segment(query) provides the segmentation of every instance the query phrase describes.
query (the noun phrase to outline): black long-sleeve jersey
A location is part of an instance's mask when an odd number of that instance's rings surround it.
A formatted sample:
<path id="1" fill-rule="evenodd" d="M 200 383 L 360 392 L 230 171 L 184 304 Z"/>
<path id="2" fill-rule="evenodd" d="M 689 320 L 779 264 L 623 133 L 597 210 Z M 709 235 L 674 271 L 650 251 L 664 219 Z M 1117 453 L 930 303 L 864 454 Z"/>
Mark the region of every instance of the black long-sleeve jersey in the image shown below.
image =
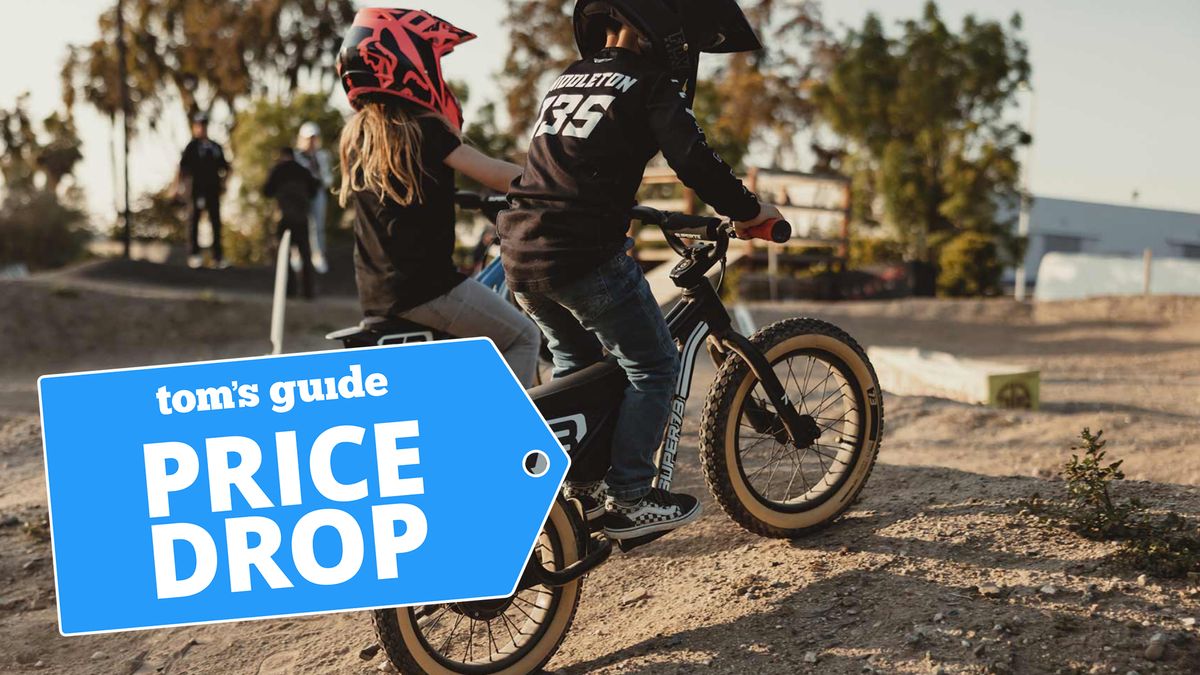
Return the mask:
<path id="1" fill-rule="evenodd" d="M 499 223 L 503 262 L 510 287 L 518 291 L 537 291 L 564 285 L 596 268 L 623 249 L 633 205 L 647 164 L 660 150 L 685 185 L 721 214 L 740 221 L 754 219 L 760 212 L 759 201 L 711 148 L 687 103 L 680 83 L 666 69 L 632 51 L 612 47 L 570 66 L 553 84 L 541 107 L 523 176 L 514 181 L 509 194 L 512 208 L 502 214 Z"/>

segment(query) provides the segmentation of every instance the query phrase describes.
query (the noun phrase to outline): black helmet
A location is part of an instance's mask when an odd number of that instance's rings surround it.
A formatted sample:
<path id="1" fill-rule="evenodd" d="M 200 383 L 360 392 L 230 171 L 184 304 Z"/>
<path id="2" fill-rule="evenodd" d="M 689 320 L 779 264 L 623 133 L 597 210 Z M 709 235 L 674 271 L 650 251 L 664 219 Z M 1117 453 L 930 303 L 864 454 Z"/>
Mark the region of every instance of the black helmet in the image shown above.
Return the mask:
<path id="1" fill-rule="evenodd" d="M 578 0 L 574 14 L 574 28 L 577 45 L 583 58 L 591 58 L 605 46 L 607 29 L 615 22 L 633 27 L 650 42 L 654 55 L 667 65 L 674 74 L 685 82 L 689 101 L 693 98 L 700 53 L 728 53 L 758 51 L 762 45 L 736 0 Z"/>

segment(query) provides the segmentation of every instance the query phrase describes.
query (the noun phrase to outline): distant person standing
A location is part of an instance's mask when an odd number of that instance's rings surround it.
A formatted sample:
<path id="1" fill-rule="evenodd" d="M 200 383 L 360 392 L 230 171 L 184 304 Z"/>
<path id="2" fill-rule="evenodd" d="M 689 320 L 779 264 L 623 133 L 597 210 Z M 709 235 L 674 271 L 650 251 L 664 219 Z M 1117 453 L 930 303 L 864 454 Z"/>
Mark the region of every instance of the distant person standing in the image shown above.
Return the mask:
<path id="1" fill-rule="evenodd" d="M 294 150 L 286 147 L 280 149 L 277 162 L 270 172 L 263 192 L 267 197 L 275 199 L 279 207 L 281 218 L 276 234 L 281 240 L 285 231 L 292 232 L 291 246 L 299 253 L 301 265 L 300 276 L 303 295 L 307 299 L 314 298 L 314 270 L 309 232 L 309 213 L 313 197 L 320 191 L 318 179 L 304 166 L 296 161 Z M 289 274 L 288 296 L 296 295 L 295 272 Z"/>
<path id="2" fill-rule="evenodd" d="M 319 182 L 319 188 L 311 202 L 310 213 L 310 238 L 314 268 L 319 273 L 324 274 L 329 270 L 325 252 L 326 222 L 328 194 L 333 182 L 331 154 L 322 147 L 322 140 L 319 126 L 313 122 L 306 122 L 301 126 L 298 137 L 296 152 L 296 161 L 307 168 Z"/>
<path id="3" fill-rule="evenodd" d="M 224 190 L 230 167 L 220 145 L 208 138 L 208 116 L 202 113 L 193 116 L 191 128 L 193 138 L 183 151 L 175 183 L 175 194 L 181 196 L 184 178 L 190 186 L 190 255 L 188 261 L 189 267 L 198 268 L 203 264 L 199 242 L 199 222 L 202 211 L 207 211 L 212 233 L 212 253 L 215 266 L 222 269 L 228 266 L 224 260 L 221 239 L 222 226 L 220 214 L 220 199 Z"/>

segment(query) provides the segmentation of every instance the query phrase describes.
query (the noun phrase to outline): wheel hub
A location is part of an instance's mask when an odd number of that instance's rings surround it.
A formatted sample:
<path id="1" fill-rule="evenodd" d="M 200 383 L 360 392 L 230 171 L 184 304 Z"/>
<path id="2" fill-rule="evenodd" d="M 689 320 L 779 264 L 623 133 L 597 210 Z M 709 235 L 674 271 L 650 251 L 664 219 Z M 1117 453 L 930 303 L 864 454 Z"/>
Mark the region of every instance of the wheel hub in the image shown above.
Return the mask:
<path id="1" fill-rule="evenodd" d="M 456 603 L 450 605 L 451 610 L 472 620 L 489 621 L 498 617 L 511 605 L 513 598 L 509 597 L 504 599 Z"/>
<path id="2" fill-rule="evenodd" d="M 800 429 L 798 430 L 800 437 L 796 439 L 796 446 L 802 449 L 807 448 L 819 440 L 822 434 L 822 430 L 812 415 L 805 414 L 799 415 Z"/>

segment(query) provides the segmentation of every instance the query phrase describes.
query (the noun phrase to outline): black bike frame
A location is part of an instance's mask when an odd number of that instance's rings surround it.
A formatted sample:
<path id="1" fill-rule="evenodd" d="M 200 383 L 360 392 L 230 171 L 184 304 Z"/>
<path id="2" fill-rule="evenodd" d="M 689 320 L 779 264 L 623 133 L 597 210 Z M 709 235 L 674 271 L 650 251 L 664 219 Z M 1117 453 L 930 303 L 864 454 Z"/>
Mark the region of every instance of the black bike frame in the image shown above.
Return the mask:
<path id="1" fill-rule="evenodd" d="M 681 366 L 665 435 L 656 462 L 659 471 L 655 486 L 666 490 L 670 488 L 697 356 L 702 344 L 708 344 L 710 353 L 719 368 L 726 354 L 733 353 L 743 359 L 757 378 L 778 414 L 769 413 L 751 400 L 746 409 L 747 419 L 760 432 L 772 434 L 801 448 L 810 446 L 821 433 L 813 418 L 800 415 L 789 400 L 781 383 L 763 353 L 746 337 L 734 331 L 730 317 L 716 290 L 707 279 L 706 273 L 717 263 L 724 264 L 728 243 L 727 239 L 718 244 L 697 244 L 683 250 L 684 260 L 672 271 L 671 278 L 683 290 L 683 297 L 665 316 L 671 335 L 679 345 Z"/>

